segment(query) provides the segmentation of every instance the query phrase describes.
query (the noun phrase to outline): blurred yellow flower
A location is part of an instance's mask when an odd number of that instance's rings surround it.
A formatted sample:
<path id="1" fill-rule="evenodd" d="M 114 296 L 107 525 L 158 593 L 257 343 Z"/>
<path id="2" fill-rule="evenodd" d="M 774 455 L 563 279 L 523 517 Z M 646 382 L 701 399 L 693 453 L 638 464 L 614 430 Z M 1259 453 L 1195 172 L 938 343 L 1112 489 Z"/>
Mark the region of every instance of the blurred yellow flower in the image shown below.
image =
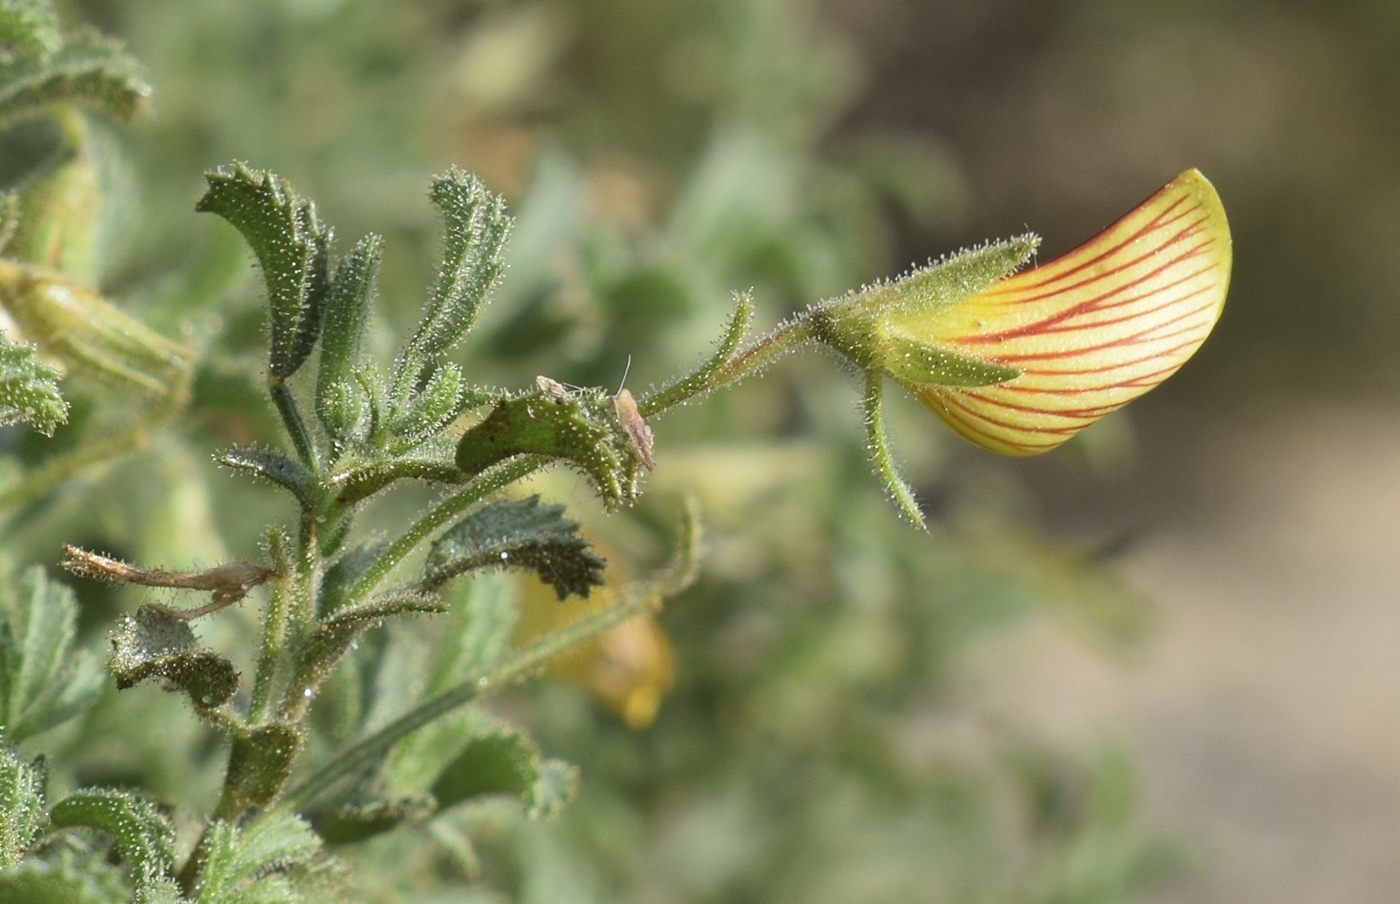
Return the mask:
<path id="1" fill-rule="evenodd" d="M 893 371 L 891 375 L 962 437 L 979 446 L 1008 455 L 1032 455 L 1056 447 L 1099 418 L 1150 390 L 1180 368 L 1204 341 L 1222 312 L 1231 268 L 1231 240 L 1223 207 L 1212 185 L 1195 169 L 1186 171 L 1092 239 L 1053 261 L 995 282 L 952 303 L 900 309 L 881 320 L 886 338 L 949 352 L 959 360 L 1007 370 L 984 380 L 924 382 Z"/>
<path id="2" fill-rule="evenodd" d="M 598 703 L 624 720 L 630 727 L 640 729 L 652 724 L 662 699 L 674 682 L 674 656 L 668 637 L 653 615 L 647 613 L 630 619 L 558 655 L 549 662 L 546 671 L 580 687 Z M 619 557 L 590 538 L 597 550 L 609 560 L 606 585 L 594 588 L 587 599 L 573 597 L 560 601 L 553 589 L 532 576 L 524 578 L 520 621 L 514 639 L 524 646 L 589 614 L 617 602 L 625 582 L 614 563 Z"/>

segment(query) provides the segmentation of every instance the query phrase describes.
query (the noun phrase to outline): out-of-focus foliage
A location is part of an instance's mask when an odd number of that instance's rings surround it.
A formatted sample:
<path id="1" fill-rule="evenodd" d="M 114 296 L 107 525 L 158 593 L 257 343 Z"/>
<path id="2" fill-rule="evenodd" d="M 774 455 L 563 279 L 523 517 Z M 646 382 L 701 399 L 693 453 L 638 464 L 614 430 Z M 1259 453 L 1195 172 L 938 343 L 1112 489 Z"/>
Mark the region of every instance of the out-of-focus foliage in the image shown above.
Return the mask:
<path id="1" fill-rule="evenodd" d="M 453 361 L 471 361 L 479 377 L 524 387 L 539 373 L 567 384 L 648 387 L 708 354 L 737 290 L 753 288 L 761 324 L 961 244 L 1038 227 L 1055 243 L 1082 236 L 1185 165 L 1201 164 L 1227 195 L 1251 158 L 1196 131 L 1165 131 L 1177 153 L 1168 164 L 1122 140 L 1091 152 L 1051 144 L 1079 107 L 1034 132 L 1046 111 L 1004 104 L 973 62 L 1009 79 L 1049 71 L 1045 94 L 1091 81 L 1071 64 L 1082 46 L 1099 49 L 1108 90 L 1126 114 L 1134 83 L 1122 79 L 1161 28 L 1195 53 L 1182 64 L 1155 50 L 1139 88 L 1171 71 L 1204 87 L 1248 11 L 1157 13 L 1110 3 L 832 4 L 822 11 L 796 0 L 532 0 L 254 0 L 246 3 L 85 0 L 64 10 L 124 40 L 154 87 L 152 114 L 120 130 L 93 118 L 104 197 L 93 276 L 109 296 L 197 358 L 188 420 L 123 443 L 122 425 L 151 413 L 152 401 L 110 403 L 110 386 L 63 385 L 74 410 L 49 446 L 19 431 L 4 434 L 11 472 L 103 438 L 131 456 L 14 505 L 3 540 L 16 561 L 53 563 L 65 541 L 179 568 L 256 556 L 267 525 L 286 518 L 272 491 L 230 478 L 208 460 L 214 448 L 272 443 L 275 419 L 262 397 L 262 310 L 250 257 L 228 225 L 192 213 L 208 168 L 236 158 L 286 175 L 345 236 L 384 234 L 378 301 L 364 343 L 383 360 L 411 329 L 439 253 L 438 225 L 424 195 L 430 176 L 455 163 L 506 195 L 516 219 L 496 300 Z M 587 484 L 561 480 L 572 513 L 624 560 L 657 558 L 669 521 L 663 499 L 696 490 L 709 527 L 703 579 L 659 616 L 674 648 L 675 682 L 649 730 L 634 731 L 569 687 L 539 682 L 395 751 L 383 796 L 313 820 L 374 901 L 960 901 L 1105 902 L 1136 898 L 1176 867 L 1175 848 L 1144 837 L 1132 818 L 1132 770 L 1114 750 L 1068 756 L 1012 727 L 990 724 L 951 686 L 963 653 L 1014 620 L 1055 615 L 1112 647 L 1142 639 L 1143 607 L 1088 551 L 1055 545 L 1026 527 L 1026 501 L 1015 481 L 942 432 L 915 403 L 891 400 L 890 420 L 911 481 L 931 515 L 928 534 L 902 523 L 870 474 L 855 383 L 821 357 L 789 359 L 763 376 L 654 423 L 657 465 L 642 506 L 621 517 L 588 514 Z M 105 695 L 95 707 L 19 750 L 51 752 L 49 801 L 81 785 L 133 786 L 195 814 L 213 808 L 225 755 L 179 699 L 152 687 Z M 367 668 L 332 673 L 307 749 L 323 753 L 500 655 L 515 629 L 512 583 L 477 581 L 438 619 L 365 633 L 353 654 Z M 89 584 L 80 587 L 79 643 L 96 649 L 134 596 Z M 450 779 L 478 743 L 523 749 L 522 767 L 488 789 Z M 55 144 L 43 123 L 23 122 L 0 141 L 0 175 L 19 179 Z M 208 839 L 233 895 L 256 862 L 238 858 L 260 828 L 221 825 Z M 247 642 L 256 618 L 237 609 L 198 623 L 199 644 L 222 651 Z M 891 45 L 941 77 L 925 109 L 886 67 Z M 871 28 L 864 49 L 829 24 L 873 22 L 882 10 L 925 27 Z M 1066 172 L 1084 189 L 1064 219 L 1048 209 Z M 424 503 L 412 488 L 370 512 L 387 521 Z M 410 792 L 430 775 L 449 807 L 438 813 Z M 299 859 L 314 849 L 299 822 L 281 824 Z M 1308 46 L 1314 34 L 1280 12 L 1279 34 Z M 901 102 L 931 118 L 921 128 L 889 111 Z M 1030 154 L 1021 136 L 1034 133 L 1056 153 Z M 526 746 L 498 717 L 528 728 L 538 749 Z M 521 799 L 558 819 L 525 820 Z M 1088 461 L 1097 455 L 1093 430 L 1078 448 Z"/>

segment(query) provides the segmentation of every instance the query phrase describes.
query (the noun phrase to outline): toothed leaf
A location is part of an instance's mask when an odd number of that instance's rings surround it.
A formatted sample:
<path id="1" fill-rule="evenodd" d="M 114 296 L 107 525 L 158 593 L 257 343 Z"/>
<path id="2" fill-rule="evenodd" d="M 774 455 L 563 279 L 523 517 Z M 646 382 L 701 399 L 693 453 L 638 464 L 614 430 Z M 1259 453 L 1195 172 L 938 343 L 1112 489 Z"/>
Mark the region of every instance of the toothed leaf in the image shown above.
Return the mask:
<path id="1" fill-rule="evenodd" d="M 526 803 L 532 802 L 532 795 L 540 775 L 541 762 L 538 749 L 528 737 L 509 728 L 499 727 L 492 731 L 472 738 L 461 751 L 442 771 L 434 782 L 431 791 L 441 808 L 445 809 L 465 800 L 491 794 L 505 794 L 517 796 Z"/>
<path id="2" fill-rule="evenodd" d="M 71 590 L 48 580 L 41 565 L 25 571 L 7 617 L 0 619 L 0 735 L 13 744 L 67 721 L 89 707 L 101 691 L 101 672 L 89 656 L 68 657 L 75 631 L 76 605 Z"/>
<path id="3" fill-rule="evenodd" d="M 54 369 L 36 359 L 33 347 L 15 345 L 0 337 L 0 424 L 27 422 L 46 435 L 51 435 L 58 425 L 66 422 L 68 411 L 67 403 L 60 394 L 57 383 L 58 375 Z"/>
<path id="4" fill-rule="evenodd" d="M 150 94 L 150 88 L 141 75 L 135 61 L 123 51 L 120 43 L 88 32 L 80 32 L 69 36 L 67 41 L 50 53 L 16 53 L 0 59 L 0 125 L 34 113 L 56 102 L 77 102 L 100 109 L 117 119 L 129 119 L 141 110 Z"/>
<path id="5" fill-rule="evenodd" d="M 0 746 L 0 872 L 13 868 L 36 839 L 48 822 L 44 798 L 45 775 L 41 765 L 26 763 L 12 748 Z"/>
<path id="6" fill-rule="evenodd" d="M 273 815 L 263 817 L 242 828 L 218 820 L 210 827 L 203 848 L 203 868 L 194 900 L 196 904 L 251 904 L 255 902 L 287 902 L 304 900 L 286 877 L 276 873 L 310 860 L 321 850 L 321 841 L 304 821 L 293 815 Z"/>
<path id="7" fill-rule="evenodd" d="M 254 171 L 239 162 L 230 170 L 219 170 L 206 173 L 208 188 L 195 209 L 219 215 L 236 228 L 252 248 L 262 269 L 270 307 L 270 369 L 273 377 L 284 379 L 297 372 L 318 340 L 331 287 L 328 270 L 332 231 L 320 223 L 313 203 L 299 197 L 287 182 L 266 171 Z"/>
<path id="8" fill-rule="evenodd" d="M 578 535 L 579 524 L 563 516 L 564 505 L 540 505 L 538 495 L 522 500 L 506 500 L 490 503 L 458 522 L 433 544 L 425 565 L 424 584 L 432 589 L 461 574 L 488 567 L 522 568 L 535 571 L 543 582 L 552 585 L 561 600 L 574 593 L 586 597 L 592 587 L 602 585 L 605 561 L 591 550 L 586 540 Z"/>
<path id="9" fill-rule="evenodd" d="M 424 368 L 459 341 L 473 325 L 487 297 L 504 273 L 503 249 L 510 225 L 502 198 L 488 191 L 478 178 L 454 167 L 434 180 L 429 196 L 444 218 L 443 263 L 423 318 L 401 357 L 395 385 L 397 400 L 405 399 L 418 382 Z"/>
<path id="10" fill-rule="evenodd" d="M 403 824 L 421 822 L 436 811 L 438 805 L 431 796 L 422 794 L 346 805 L 334 811 L 316 817 L 313 821 L 316 831 L 326 843 L 331 845 L 358 842 L 394 829 Z"/>

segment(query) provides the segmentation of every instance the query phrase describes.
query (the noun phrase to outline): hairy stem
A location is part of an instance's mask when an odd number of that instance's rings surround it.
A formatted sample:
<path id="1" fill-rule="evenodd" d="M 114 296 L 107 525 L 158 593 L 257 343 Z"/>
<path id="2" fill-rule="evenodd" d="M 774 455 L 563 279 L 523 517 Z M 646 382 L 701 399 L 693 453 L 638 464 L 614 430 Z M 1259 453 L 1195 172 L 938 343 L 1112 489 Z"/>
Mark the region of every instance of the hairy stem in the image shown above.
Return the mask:
<path id="1" fill-rule="evenodd" d="M 698 520 L 692 503 L 687 511 L 675 560 L 660 574 L 650 580 L 632 585 L 617 603 L 589 615 L 517 651 L 489 667 L 475 671 L 462 682 L 433 697 L 390 724 L 352 746 L 284 796 L 279 807 L 293 809 L 305 806 L 330 786 L 384 754 L 406 736 L 450 712 L 541 667 L 556 655 L 645 611 L 658 607 L 662 598 L 678 593 L 693 581 L 697 569 L 699 538 Z"/>
<path id="2" fill-rule="evenodd" d="M 291 440 L 297 455 L 303 464 L 314 474 L 319 472 L 319 463 L 309 429 L 289 386 L 282 379 L 272 378 L 269 382 L 269 391 L 277 411 Z"/>
<path id="3" fill-rule="evenodd" d="M 735 350 L 752 313 L 752 302 L 742 296 L 717 353 L 692 374 L 637 401 L 638 413 L 645 418 L 662 412 L 695 397 L 726 386 L 762 369 L 778 357 L 791 351 L 814 338 L 808 313 L 800 314 L 780 326 L 773 332 L 736 354 Z"/>

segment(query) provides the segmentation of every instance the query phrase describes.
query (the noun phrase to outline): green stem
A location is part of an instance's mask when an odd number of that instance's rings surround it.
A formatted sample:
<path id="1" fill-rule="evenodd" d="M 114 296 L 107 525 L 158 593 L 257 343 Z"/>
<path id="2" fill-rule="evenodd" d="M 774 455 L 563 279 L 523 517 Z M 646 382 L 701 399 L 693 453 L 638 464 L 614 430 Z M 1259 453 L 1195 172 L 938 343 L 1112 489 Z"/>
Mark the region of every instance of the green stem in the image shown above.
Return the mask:
<path id="1" fill-rule="evenodd" d="M 883 389 L 883 374 L 879 371 L 869 371 L 866 378 L 866 389 L 863 402 L 868 447 L 878 474 L 883 480 L 893 499 L 904 515 L 917 527 L 926 529 L 926 523 L 910 488 L 900 475 L 891 455 L 884 426 L 882 399 Z"/>
<path id="2" fill-rule="evenodd" d="M 274 378 L 269 380 L 269 392 L 301 462 L 314 474 L 319 473 L 319 463 L 309 429 L 301 413 L 300 409 L 290 388 L 284 380 Z"/>
<path id="3" fill-rule="evenodd" d="M 297 568 L 289 561 L 284 547 L 285 541 L 281 533 L 275 530 L 270 534 L 269 549 L 270 557 L 279 574 L 272 586 L 267 609 L 263 624 L 262 640 L 255 672 L 254 685 L 250 702 L 248 720 L 249 724 L 259 724 L 268 718 L 272 709 L 272 694 L 286 636 L 292 605 Z"/>
<path id="4" fill-rule="evenodd" d="M 562 652 L 643 612 L 658 607 L 661 599 L 679 592 L 694 580 L 698 562 L 699 531 L 696 511 L 689 505 L 675 561 L 656 578 L 631 586 L 617 603 L 589 615 L 514 653 L 490 667 L 474 671 L 458 684 L 423 703 L 402 717 L 349 748 L 285 795 L 279 806 L 288 810 L 304 806 L 336 782 L 389 751 L 400 740 L 433 721 L 489 692 L 537 669 Z"/>
<path id="5" fill-rule="evenodd" d="M 770 334 L 735 355 L 734 350 L 752 312 L 752 303 L 743 296 L 732 318 L 718 352 L 694 373 L 638 401 L 638 413 L 644 417 L 655 415 L 699 395 L 724 387 L 764 368 L 776 358 L 793 350 L 814 338 L 809 312 L 804 312 L 787 321 Z"/>
<path id="6" fill-rule="evenodd" d="M 541 456 L 522 456 L 511 459 L 486 471 L 474 478 L 461 489 L 446 498 L 412 525 L 399 539 L 392 543 L 364 575 L 346 594 L 338 608 L 345 608 L 361 602 L 422 542 L 453 517 L 490 494 L 522 479 L 547 465 L 550 460 Z"/>

